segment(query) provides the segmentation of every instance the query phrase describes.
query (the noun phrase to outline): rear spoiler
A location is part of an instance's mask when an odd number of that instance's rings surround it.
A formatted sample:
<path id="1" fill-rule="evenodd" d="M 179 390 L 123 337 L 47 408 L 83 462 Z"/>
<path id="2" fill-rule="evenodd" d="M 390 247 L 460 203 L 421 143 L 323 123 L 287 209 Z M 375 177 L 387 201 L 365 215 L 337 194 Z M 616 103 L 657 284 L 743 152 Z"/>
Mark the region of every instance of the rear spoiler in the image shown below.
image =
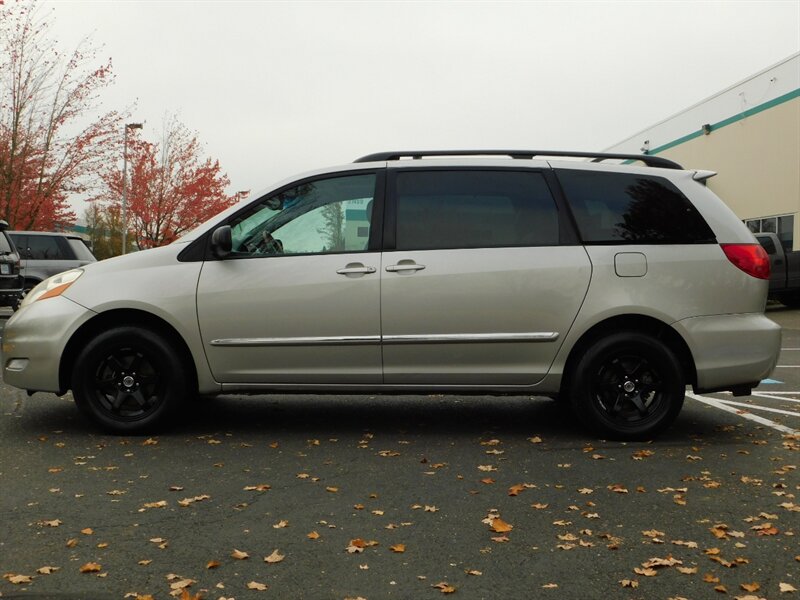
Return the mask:
<path id="1" fill-rule="evenodd" d="M 699 182 L 704 185 L 706 185 L 708 179 L 718 174 L 714 171 L 704 170 L 695 170 L 692 176 L 692 179 Z"/>

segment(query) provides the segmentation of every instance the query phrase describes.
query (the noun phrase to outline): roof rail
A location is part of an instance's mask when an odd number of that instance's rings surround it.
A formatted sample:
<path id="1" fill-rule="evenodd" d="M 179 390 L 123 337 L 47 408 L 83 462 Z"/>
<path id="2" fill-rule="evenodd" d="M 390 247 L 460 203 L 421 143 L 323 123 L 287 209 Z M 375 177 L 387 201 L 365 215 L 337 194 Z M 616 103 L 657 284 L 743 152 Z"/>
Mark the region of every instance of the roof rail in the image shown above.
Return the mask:
<path id="1" fill-rule="evenodd" d="M 682 170 L 683 168 L 680 164 L 665 158 L 655 156 L 630 154 L 564 151 L 526 150 L 425 150 L 423 151 L 407 151 L 381 152 L 368 155 L 358 158 L 355 163 L 399 160 L 404 158 L 420 159 L 424 157 L 445 156 L 508 156 L 515 159 L 531 159 L 535 157 L 566 157 L 589 158 L 596 162 L 612 159 L 644 162 L 646 166 Z"/>

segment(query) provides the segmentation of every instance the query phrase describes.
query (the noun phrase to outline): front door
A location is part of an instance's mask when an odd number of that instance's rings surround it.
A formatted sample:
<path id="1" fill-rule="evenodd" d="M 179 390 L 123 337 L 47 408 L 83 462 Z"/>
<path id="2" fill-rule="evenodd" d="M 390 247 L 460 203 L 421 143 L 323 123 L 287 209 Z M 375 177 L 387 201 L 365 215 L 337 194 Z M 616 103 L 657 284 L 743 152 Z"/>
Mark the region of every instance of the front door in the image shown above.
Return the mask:
<path id="1" fill-rule="evenodd" d="M 380 259 L 373 224 L 373 205 L 379 176 L 373 172 L 359 173 L 308 181 L 255 201 L 251 208 L 235 215 L 228 223 L 232 228 L 233 253 L 224 259 L 204 262 L 197 289 L 198 319 L 205 349 L 215 379 L 223 383 L 353 384 L 382 382 L 379 313 Z"/>

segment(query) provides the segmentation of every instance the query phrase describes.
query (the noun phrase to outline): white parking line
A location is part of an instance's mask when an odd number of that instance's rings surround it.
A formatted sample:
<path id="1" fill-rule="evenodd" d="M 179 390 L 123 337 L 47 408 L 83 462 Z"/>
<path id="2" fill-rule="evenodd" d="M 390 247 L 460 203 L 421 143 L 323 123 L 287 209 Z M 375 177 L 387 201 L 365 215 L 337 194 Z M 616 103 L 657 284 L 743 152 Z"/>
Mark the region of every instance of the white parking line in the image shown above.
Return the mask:
<path id="1" fill-rule="evenodd" d="M 800 434 L 800 430 L 796 430 L 757 415 L 747 413 L 726 404 L 722 401 L 715 399 L 695 394 L 687 391 L 686 396 L 700 402 L 747 419 L 774 429 L 783 433 L 795 435 Z"/>
<path id="2" fill-rule="evenodd" d="M 783 410 L 769 407 L 765 407 L 760 405 L 743 403 L 729 400 L 719 400 L 719 401 L 731 406 L 738 406 L 746 409 L 759 410 L 792 416 L 800 417 L 800 412 Z"/>
<path id="3" fill-rule="evenodd" d="M 776 365 L 776 368 L 800 368 L 800 365 Z"/>
<path id="4" fill-rule="evenodd" d="M 784 395 L 777 395 L 774 393 L 752 392 L 750 396 L 755 396 L 760 397 L 789 402 L 800 403 L 800 399 L 795 398 L 791 398 Z"/>

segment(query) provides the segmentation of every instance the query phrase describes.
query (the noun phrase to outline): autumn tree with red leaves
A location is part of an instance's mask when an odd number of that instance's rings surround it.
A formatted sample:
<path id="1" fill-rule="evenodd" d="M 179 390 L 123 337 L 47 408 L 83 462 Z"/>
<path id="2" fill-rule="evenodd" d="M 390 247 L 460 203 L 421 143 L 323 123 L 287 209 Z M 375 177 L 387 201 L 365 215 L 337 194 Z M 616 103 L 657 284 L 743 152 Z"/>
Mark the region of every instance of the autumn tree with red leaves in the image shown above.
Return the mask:
<path id="1" fill-rule="evenodd" d="M 12 1 L 0 4 L 0 219 L 5 219 L 13 228 L 27 230 L 50 230 L 63 228 L 74 222 L 75 216 L 68 202 L 69 196 L 88 193 L 96 175 L 111 158 L 119 155 L 121 147 L 121 117 L 113 111 L 93 120 L 99 92 L 112 81 L 111 62 L 93 66 L 96 52 L 85 42 L 71 54 L 62 55 L 48 36 L 48 22 L 34 2 Z"/>
<path id="2" fill-rule="evenodd" d="M 127 153 L 128 157 L 127 218 L 129 228 L 139 249 L 146 249 L 167 244 L 237 201 L 238 196 L 226 194 L 225 189 L 230 183 L 227 175 L 222 172 L 218 160 L 201 156 L 202 150 L 196 134 L 192 132 L 176 118 L 172 117 L 165 123 L 161 143 L 147 142 L 138 135 L 129 137 Z M 105 193 L 98 198 L 108 207 L 119 208 L 122 195 L 122 171 L 115 165 L 104 173 Z"/>

